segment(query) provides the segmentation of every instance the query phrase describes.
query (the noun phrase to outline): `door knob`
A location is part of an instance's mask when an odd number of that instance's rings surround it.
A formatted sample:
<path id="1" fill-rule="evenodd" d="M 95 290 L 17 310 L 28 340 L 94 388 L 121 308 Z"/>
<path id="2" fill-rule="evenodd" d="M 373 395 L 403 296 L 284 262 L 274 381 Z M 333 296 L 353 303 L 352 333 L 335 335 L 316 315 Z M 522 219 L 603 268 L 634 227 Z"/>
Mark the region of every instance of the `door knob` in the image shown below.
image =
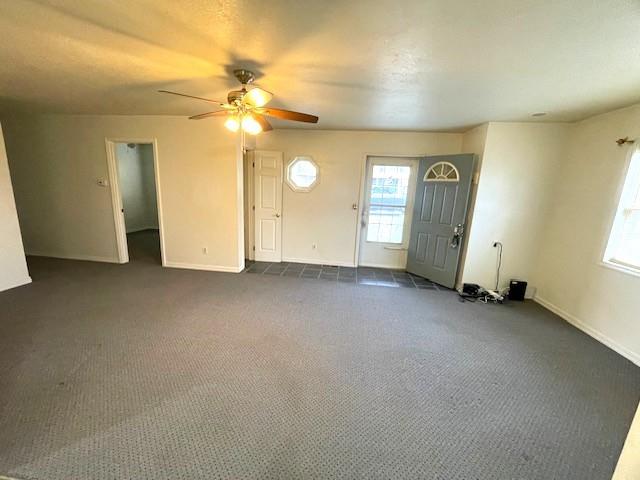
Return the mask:
<path id="1" fill-rule="evenodd" d="M 450 245 L 451 248 L 458 248 L 460 244 L 462 236 L 463 236 L 464 232 L 464 227 L 462 224 L 458 224 L 454 229 L 453 233 L 453 237 L 451 242 Z"/>
<path id="2" fill-rule="evenodd" d="M 276 218 L 280 218 L 280 214 L 278 213 L 276 213 L 275 216 Z"/>

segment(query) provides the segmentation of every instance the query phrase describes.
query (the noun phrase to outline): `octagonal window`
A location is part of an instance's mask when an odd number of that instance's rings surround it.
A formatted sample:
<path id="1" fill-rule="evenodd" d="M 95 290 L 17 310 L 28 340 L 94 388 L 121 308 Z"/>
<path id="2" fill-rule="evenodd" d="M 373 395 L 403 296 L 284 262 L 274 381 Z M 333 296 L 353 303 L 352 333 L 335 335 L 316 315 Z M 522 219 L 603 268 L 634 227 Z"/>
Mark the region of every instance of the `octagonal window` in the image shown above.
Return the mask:
<path id="1" fill-rule="evenodd" d="M 307 192 L 314 188 L 319 179 L 319 169 L 316 163 L 308 156 L 298 156 L 293 159 L 287 168 L 286 180 L 290 187 L 295 191 Z"/>

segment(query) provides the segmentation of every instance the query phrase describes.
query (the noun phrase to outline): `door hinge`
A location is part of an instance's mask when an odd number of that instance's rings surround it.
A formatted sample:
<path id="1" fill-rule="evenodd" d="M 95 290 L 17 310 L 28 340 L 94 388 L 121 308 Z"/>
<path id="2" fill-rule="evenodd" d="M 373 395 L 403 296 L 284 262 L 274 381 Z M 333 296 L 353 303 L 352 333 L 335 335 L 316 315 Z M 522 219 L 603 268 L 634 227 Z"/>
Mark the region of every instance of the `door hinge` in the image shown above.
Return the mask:
<path id="1" fill-rule="evenodd" d="M 253 205 L 252 208 L 253 211 L 255 211 L 255 205 Z"/>
<path id="2" fill-rule="evenodd" d="M 252 250 L 255 251 L 255 246 L 254 247 L 253 245 Z"/>
<path id="3" fill-rule="evenodd" d="M 252 167 L 255 168 L 255 162 L 252 162 Z"/>

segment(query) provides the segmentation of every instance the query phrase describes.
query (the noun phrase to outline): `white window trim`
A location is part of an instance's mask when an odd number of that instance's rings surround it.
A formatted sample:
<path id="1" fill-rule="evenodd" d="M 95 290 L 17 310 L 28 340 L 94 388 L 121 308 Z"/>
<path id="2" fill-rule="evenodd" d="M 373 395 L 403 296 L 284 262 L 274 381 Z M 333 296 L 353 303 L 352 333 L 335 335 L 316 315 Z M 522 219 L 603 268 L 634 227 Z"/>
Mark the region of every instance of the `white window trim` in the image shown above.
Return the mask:
<path id="1" fill-rule="evenodd" d="M 370 192 L 372 179 L 372 173 L 374 165 L 385 166 L 406 166 L 410 167 L 410 180 L 407 195 L 407 200 L 404 207 L 398 206 L 394 208 L 405 208 L 405 221 L 403 227 L 403 236 L 401 242 L 384 242 L 372 240 L 368 240 L 365 235 L 364 241 L 369 244 L 374 244 L 382 246 L 386 249 L 393 250 L 407 250 L 409 240 L 411 224 L 411 215 L 407 215 L 407 210 L 413 211 L 416 185 L 416 181 L 410 181 L 417 173 L 417 167 L 416 163 L 410 160 L 403 162 L 398 162 L 398 160 L 391 160 L 387 161 L 375 161 L 370 164 L 371 171 L 366 174 L 370 176 L 369 181 L 366 185 L 365 195 Z M 370 210 L 371 204 L 369 202 L 368 206 Z M 367 219 L 370 213 L 367 212 Z M 387 207 L 385 205 L 375 205 Z M 368 235 L 368 227 L 366 233 Z"/>
<path id="2" fill-rule="evenodd" d="M 606 260 L 602 260 L 599 265 L 605 268 L 640 278 L 640 269 L 630 268 L 631 267 L 626 267 L 622 264 L 614 263 L 616 262 Z"/>
<path id="3" fill-rule="evenodd" d="M 620 262 L 612 258 L 607 258 L 607 252 L 611 242 L 611 238 L 616 219 L 620 209 L 620 205 L 624 188 L 629 172 L 633 158 L 636 153 L 640 156 L 640 146 L 636 143 L 628 151 L 624 169 L 618 184 L 617 193 L 615 197 L 615 202 L 612 206 L 612 212 L 606 233 L 602 250 L 599 265 L 603 267 L 629 275 L 640 277 L 640 266 L 637 267 Z"/>
<path id="4" fill-rule="evenodd" d="M 285 180 L 288 186 L 295 192 L 310 192 L 319 184 L 320 180 L 320 168 L 311 156 L 305 155 L 298 155 L 293 157 L 291 161 L 288 164 L 286 170 Z M 295 163 L 299 161 L 307 161 L 311 163 L 316 169 L 316 177 L 313 183 L 312 183 L 307 187 L 303 187 L 296 185 L 294 181 L 291 178 L 291 169 Z"/>

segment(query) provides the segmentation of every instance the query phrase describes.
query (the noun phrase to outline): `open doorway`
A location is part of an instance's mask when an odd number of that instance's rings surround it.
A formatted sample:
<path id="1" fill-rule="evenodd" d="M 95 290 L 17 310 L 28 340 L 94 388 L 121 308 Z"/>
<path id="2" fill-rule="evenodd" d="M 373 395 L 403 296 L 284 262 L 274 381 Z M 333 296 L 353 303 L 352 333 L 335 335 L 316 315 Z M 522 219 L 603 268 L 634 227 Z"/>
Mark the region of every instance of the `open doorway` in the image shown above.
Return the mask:
<path id="1" fill-rule="evenodd" d="M 416 175 L 419 158 L 413 157 L 369 156 L 366 161 L 365 182 L 365 190 L 361 220 L 360 243 L 358 259 L 358 266 L 374 267 L 390 269 L 404 269 L 406 264 L 415 191 Z"/>
<path id="2" fill-rule="evenodd" d="M 112 195 L 119 259 L 120 263 L 131 261 L 159 264 L 163 264 L 162 234 L 157 176 L 157 160 L 154 142 L 130 141 L 115 141 L 107 140 L 107 146 Z"/>
<path id="3" fill-rule="evenodd" d="M 473 174 L 474 154 L 458 154 L 452 155 L 407 157 L 367 156 L 364 173 L 361 217 L 359 225 L 358 266 L 375 267 L 386 269 L 404 270 L 416 277 L 420 277 L 449 288 L 455 287 L 462 255 L 470 188 Z"/>

